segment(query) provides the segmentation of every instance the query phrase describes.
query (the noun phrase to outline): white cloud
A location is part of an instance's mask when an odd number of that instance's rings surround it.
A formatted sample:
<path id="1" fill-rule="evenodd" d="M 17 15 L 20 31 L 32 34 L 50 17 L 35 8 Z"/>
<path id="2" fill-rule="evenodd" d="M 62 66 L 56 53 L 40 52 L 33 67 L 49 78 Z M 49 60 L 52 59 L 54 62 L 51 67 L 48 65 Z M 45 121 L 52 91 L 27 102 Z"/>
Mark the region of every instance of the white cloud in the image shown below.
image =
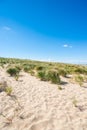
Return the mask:
<path id="1" fill-rule="evenodd" d="M 64 44 L 63 47 L 66 48 L 72 48 L 72 46 L 67 44 Z"/>
<path id="2" fill-rule="evenodd" d="M 65 47 L 65 48 L 69 46 L 66 44 L 64 44 L 63 47 Z"/>
<path id="3" fill-rule="evenodd" d="M 3 30 L 10 31 L 12 29 L 10 27 L 6 26 L 5 27 L 4 25 Z"/>

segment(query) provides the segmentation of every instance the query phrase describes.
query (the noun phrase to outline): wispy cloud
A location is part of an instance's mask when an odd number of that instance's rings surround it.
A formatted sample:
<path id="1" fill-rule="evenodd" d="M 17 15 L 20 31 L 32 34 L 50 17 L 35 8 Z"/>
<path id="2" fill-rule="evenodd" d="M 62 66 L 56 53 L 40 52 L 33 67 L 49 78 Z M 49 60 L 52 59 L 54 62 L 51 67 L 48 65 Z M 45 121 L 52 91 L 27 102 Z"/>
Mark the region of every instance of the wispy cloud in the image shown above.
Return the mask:
<path id="1" fill-rule="evenodd" d="M 67 44 L 64 44 L 63 47 L 66 48 L 72 48 L 72 46 Z"/>
<path id="2" fill-rule="evenodd" d="M 63 47 L 67 48 L 69 46 L 66 44 L 64 44 Z"/>
<path id="3" fill-rule="evenodd" d="M 3 30 L 10 31 L 12 29 L 10 27 L 6 26 L 5 27 L 4 25 Z"/>

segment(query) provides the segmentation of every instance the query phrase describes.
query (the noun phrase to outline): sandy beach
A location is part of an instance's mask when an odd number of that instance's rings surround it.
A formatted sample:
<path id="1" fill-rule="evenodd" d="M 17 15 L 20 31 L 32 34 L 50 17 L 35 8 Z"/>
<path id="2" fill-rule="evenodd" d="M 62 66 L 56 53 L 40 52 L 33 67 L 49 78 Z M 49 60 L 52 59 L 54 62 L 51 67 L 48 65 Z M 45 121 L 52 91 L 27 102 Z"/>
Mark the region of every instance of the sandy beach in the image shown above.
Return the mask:
<path id="1" fill-rule="evenodd" d="M 8 85 L 12 87 L 13 91 L 11 96 L 8 96 L 5 92 L 1 92 L 0 95 L 0 130 L 87 130 L 87 84 L 85 84 L 85 87 L 80 87 L 79 85 L 70 83 L 65 78 L 66 83 L 62 85 L 61 84 L 62 90 L 58 90 L 58 85 L 50 84 L 52 83 L 48 82 L 41 81 L 37 78 L 28 74 L 28 73 L 21 72 L 19 80 L 17 81 L 12 77 L 9 76 L 4 69 L 0 68 L 0 82 L 2 82 L 6 81 Z M 74 102 L 75 99 L 77 102 L 77 106 L 76 108 L 73 102 Z"/>
<path id="2" fill-rule="evenodd" d="M 0 130 L 87 130 L 87 0 L 0 0 Z"/>

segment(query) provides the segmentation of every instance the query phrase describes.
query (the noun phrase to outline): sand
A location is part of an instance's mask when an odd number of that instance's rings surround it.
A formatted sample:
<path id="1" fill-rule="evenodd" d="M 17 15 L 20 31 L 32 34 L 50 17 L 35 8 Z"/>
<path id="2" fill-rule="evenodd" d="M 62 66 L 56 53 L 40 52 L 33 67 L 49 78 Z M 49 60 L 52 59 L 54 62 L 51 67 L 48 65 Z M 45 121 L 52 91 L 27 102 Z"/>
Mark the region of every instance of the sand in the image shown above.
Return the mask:
<path id="1" fill-rule="evenodd" d="M 87 130 L 87 87 L 86 89 L 87 83 L 84 83 L 85 87 L 80 87 L 79 85 L 70 83 L 69 84 L 68 79 L 63 78 L 64 81 L 66 81 L 65 84 L 61 85 L 63 89 L 61 90 L 58 89 L 58 85 L 55 85 L 48 82 L 41 81 L 35 77 L 31 76 L 27 73 L 21 72 L 20 76 L 19 81 L 15 81 L 14 77 L 10 77 L 6 72 L 5 70 L 0 68 L 0 82 L 3 81 L 7 81 L 8 85 L 12 87 L 13 91 L 11 96 L 8 96 L 5 92 L 1 92 L 0 95 L 0 130 Z M 77 101 L 77 105 L 76 108 L 73 102 L 76 100 Z"/>

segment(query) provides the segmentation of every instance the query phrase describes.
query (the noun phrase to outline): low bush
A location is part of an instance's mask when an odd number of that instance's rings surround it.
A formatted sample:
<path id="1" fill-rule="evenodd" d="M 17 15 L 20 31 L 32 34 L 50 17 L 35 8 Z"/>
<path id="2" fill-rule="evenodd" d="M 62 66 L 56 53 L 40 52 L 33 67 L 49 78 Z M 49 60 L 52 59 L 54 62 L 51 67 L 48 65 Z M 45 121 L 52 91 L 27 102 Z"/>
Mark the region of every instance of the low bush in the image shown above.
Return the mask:
<path id="1" fill-rule="evenodd" d="M 29 66 L 25 66 L 27 67 L 24 67 L 24 71 L 27 72 L 29 72 L 30 69 Z"/>
<path id="2" fill-rule="evenodd" d="M 76 70 L 75 68 L 75 73 L 80 74 L 87 74 L 87 70 L 86 70 L 83 68 L 77 68 Z"/>
<path id="3" fill-rule="evenodd" d="M 20 70 L 16 68 L 9 68 L 7 71 L 8 74 L 9 72 L 10 76 L 15 76 L 19 74 Z"/>
<path id="4" fill-rule="evenodd" d="M 60 76 L 66 77 L 67 73 L 64 69 L 59 69 L 58 71 L 59 75 L 62 75 Z"/>
<path id="5" fill-rule="evenodd" d="M 16 66 L 14 67 L 20 71 L 22 70 L 22 67 L 18 66 Z"/>
<path id="6" fill-rule="evenodd" d="M 47 79 L 53 83 L 58 84 L 60 84 L 61 80 L 60 81 L 59 73 L 56 71 L 48 71 L 47 75 Z"/>
<path id="7" fill-rule="evenodd" d="M 47 71 L 40 71 L 38 72 L 38 76 L 41 80 L 46 81 L 50 81 L 55 84 L 60 84 L 61 82 L 58 72 L 50 70 L 49 71 L 45 72 Z"/>
<path id="8" fill-rule="evenodd" d="M 84 79 L 82 76 L 79 75 L 75 77 L 75 81 L 81 86 L 83 85 Z"/>
<path id="9" fill-rule="evenodd" d="M 37 71 L 41 71 L 45 69 L 45 67 L 41 66 L 37 66 L 36 69 Z"/>
<path id="10" fill-rule="evenodd" d="M 23 67 L 25 72 L 30 72 L 28 71 L 34 70 L 35 66 L 35 65 L 32 64 L 28 65 L 30 64 L 25 64 Z"/>
<path id="11" fill-rule="evenodd" d="M 45 71 L 39 71 L 37 74 L 38 77 L 43 81 L 47 81 L 47 76 Z"/>
<path id="12" fill-rule="evenodd" d="M 24 68 L 28 68 L 30 70 L 34 69 L 36 66 L 37 65 L 31 64 L 23 64 L 22 68 L 23 67 Z"/>
<path id="13" fill-rule="evenodd" d="M 32 70 L 30 70 L 29 72 L 33 77 L 35 74 L 36 73 Z"/>

